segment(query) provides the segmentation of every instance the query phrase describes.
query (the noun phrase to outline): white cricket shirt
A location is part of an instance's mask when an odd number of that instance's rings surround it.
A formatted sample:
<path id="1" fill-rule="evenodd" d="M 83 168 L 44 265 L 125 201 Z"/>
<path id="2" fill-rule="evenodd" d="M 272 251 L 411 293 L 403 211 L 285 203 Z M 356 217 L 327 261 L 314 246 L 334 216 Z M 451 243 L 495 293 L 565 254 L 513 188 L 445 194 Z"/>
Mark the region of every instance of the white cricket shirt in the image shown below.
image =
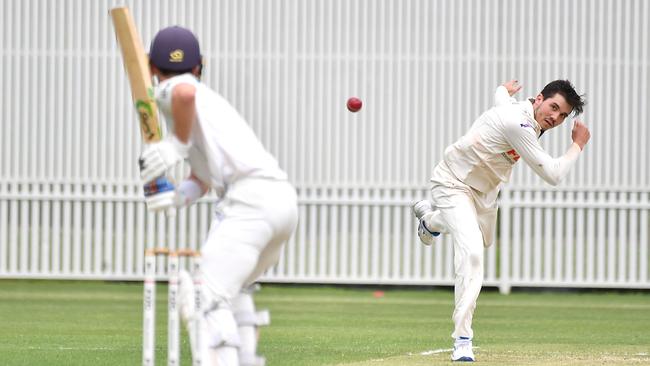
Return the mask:
<path id="1" fill-rule="evenodd" d="M 501 85 L 496 92 L 495 98 L 497 105 L 483 113 L 473 124 L 467 133 L 445 150 L 444 161 L 457 179 L 480 192 L 487 193 L 498 188 L 499 184 L 509 181 L 513 165 L 521 158 L 545 181 L 556 186 L 566 175 L 578 157 L 581 150 L 574 142 L 564 155 L 558 158 L 553 158 L 546 153 L 538 141 L 542 129 L 534 118 L 533 104 L 529 100 L 518 102 L 509 97 L 506 88 Z"/>
<path id="2" fill-rule="evenodd" d="M 253 177 L 286 180 L 288 175 L 280 169 L 277 161 L 264 147 L 253 131 L 244 119 L 227 100 L 204 84 L 199 81 L 191 74 L 183 74 L 163 81 L 156 88 L 156 97 L 157 103 L 168 124 L 168 131 L 173 131 L 171 108 L 171 100 L 172 90 L 177 84 L 185 83 L 193 85 L 196 89 L 195 101 L 196 109 L 196 119 L 193 125 L 190 139 L 191 147 L 188 158 L 192 171 L 199 179 L 211 185 L 217 192 L 221 196 L 227 187 L 239 179 L 246 177 Z"/>

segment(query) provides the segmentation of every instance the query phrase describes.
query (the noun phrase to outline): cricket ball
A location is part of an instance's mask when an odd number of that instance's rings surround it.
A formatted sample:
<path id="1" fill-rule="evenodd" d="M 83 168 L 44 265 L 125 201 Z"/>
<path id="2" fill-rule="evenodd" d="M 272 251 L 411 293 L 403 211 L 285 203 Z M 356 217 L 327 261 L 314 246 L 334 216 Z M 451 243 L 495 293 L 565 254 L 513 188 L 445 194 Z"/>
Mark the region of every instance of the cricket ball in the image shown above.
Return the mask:
<path id="1" fill-rule="evenodd" d="M 359 98 L 353 97 L 352 97 L 347 100 L 347 109 L 351 112 L 358 112 L 362 107 L 362 102 Z"/>

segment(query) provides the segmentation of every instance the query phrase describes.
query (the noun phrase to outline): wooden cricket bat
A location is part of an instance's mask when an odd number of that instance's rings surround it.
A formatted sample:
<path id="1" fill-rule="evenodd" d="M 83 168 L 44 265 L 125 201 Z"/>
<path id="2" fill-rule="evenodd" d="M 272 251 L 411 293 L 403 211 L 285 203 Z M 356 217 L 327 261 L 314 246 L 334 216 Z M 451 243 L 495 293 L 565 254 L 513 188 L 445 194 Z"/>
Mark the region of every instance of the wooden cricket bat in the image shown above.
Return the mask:
<path id="1" fill-rule="evenodd" d="M 158 141 L 162 138 L 162 134 L 159 122 L 157 108 L 153 92 L 151 77 L 148 64 L 148 58 L 145 52 L 137 29 L 128 8 L 124 7 L 110 9 L 110 14 L 112 19 L 117 40 L 121 50 L 123 61 L 129 80 L 131 88 L 133 101 L 139 117 L 140 127 L 143 139 L 146 143 L 150 143 Z"/>
<path id="2" fill-rule="evenodd" d="M 130 83 L 134 105 L 139 117 L 140 128 L 143 139 L 146 144 L 161 141 L 162 133 L 149 70 L 148 59 L 144 51 L 140 37 L 130 12 L 125 6 L 111 9 L 110 14 L 112 19 L 117 40 L 121 50 L 123 61 Z M 145 198 L 150 199 L 155 196 L 157 200 L 173 199 L 175 186 L 163 175 L 144 185 Z M 176 211 L 172 209 L 167 211 L 169 217 L 173 216 Z M 145 353 L 154 352 L 149 349 Z"/>

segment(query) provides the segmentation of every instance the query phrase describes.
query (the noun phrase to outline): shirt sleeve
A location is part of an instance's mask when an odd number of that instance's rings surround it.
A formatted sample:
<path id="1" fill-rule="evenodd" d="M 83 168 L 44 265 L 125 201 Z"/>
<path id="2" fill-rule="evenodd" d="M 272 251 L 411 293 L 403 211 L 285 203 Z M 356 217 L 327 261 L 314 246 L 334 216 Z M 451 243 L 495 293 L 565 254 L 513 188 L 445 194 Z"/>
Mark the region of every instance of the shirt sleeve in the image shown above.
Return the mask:
<path id="1" fill-rule="evenodd" d="M 534 130 L 527 122 L 518 123 L 520 122 L 506 121 L 505 133 L 506 139 L 519 155 L 543 180 L 552 185 L 558 185 L 561 181 L 568 173 L 580 154 L 581 149 L 577 144 L 573 143 L 565 153 L 565 154 L 557 158 L 551 157 L 541 146 Z"/>
<path id="2" fill-rule="evenodd" d="M 502 85 L 498 86 L 495 92 L 494 99 L 495 97 L 495 106 L 500 106 L 508 104 L 516 103 L 516 99 L 511 97 L 508 92 L 506 88 Z"/>

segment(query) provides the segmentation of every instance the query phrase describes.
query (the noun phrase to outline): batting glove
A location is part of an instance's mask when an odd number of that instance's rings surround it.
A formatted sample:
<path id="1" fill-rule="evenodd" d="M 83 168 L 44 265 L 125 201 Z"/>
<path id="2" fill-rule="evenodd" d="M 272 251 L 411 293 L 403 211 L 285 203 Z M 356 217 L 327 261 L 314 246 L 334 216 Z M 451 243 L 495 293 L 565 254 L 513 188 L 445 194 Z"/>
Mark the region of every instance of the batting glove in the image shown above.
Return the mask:
<path id="1" fill-rule="evenodd" d="M 151 182 L 156 178 L 164 174 L 169 169 L 189 156 L 190 143 L 186 144 L 177 139 L 175 135 L 170 135 L 162 141 L 148 145 L 144 152 L 141 155 L 139 160 L 141 180 L 146 183 Z"/>
<path id="2" fill-rule="evenodd" d="M 176 190 L 176 197 L 175 206 L 179 208 L 191 205 L 195 202 L 207 192 L 207 187 L 204 186 L 195 179 L 186 179 L 179 184 Z"/>
<path id="3" fill-rule="evenodd" d="M 155 212 L 164 211 L 169 212 L 169 210 L 175 208 L 177 196 L 174 186 L 166 177 L 162 176 L 144 185 L 144 190 L 145 200 L 148 210 Z"/>

